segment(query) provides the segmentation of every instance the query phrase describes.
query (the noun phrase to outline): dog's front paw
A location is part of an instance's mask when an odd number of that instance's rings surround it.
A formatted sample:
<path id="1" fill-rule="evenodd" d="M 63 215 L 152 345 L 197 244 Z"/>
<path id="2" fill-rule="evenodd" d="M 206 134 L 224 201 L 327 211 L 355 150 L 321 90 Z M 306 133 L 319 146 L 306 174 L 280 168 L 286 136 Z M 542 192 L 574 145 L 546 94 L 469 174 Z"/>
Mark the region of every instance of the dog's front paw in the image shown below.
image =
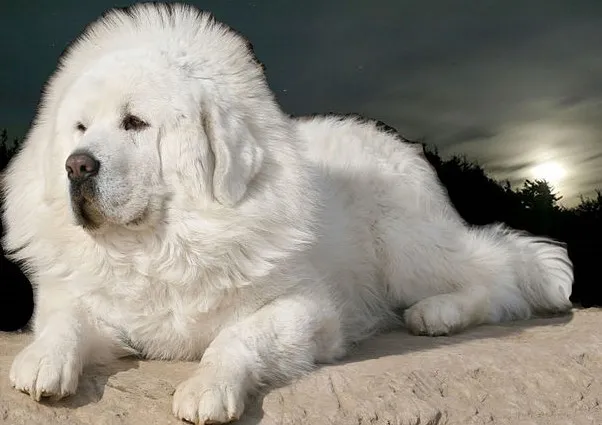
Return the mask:
<path id="1" fill-rule="evenodd" d="M 38 341 L 35 341 L 17 355 L 12 364 L 9 375 L 11 383 L 17 390 L 27 393 L 38 402 L 43 397 L 50 397 L 58 399 L 75 393 L 81 372 L 81 360 L 74 350 L 64 349 Z"/>
<path id="2" fill-rule="evenodd" d="M 178 386 L 174 394 L 173 405 L 173 414 L 180 419 L 197 424 L 218 424 L 227 423 L 239 419 L 243 412 L 246 395 L 241 382 L 221 378 L 209 368 L 202 368 L 193 376 Z"/>

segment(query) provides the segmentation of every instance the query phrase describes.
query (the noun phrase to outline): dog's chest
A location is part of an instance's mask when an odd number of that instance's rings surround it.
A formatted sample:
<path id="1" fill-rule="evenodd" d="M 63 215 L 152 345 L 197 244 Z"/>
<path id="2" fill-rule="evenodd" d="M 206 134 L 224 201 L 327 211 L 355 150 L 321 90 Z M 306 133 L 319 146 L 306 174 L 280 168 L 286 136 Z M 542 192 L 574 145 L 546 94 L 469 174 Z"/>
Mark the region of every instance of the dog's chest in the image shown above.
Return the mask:
<path id="1" fill-rule="evenodd" d="M 91 282 L 84 291 L 93 314 L 116 330 L 123 342 L 146 357 L 166 359 L 190 359 L 199 358 L 210 343 L 222 329 L 240 320 L 260 307 L 264 301 L 261 291 L 250 285 L 237 285 L 225 271 L 215 272 L 200 266 L 207 258 L 196 258 L 194 251 L 183 246 L 159 244 L 152 241 L 125 241 L 113 243 L 103 251 L 96 269 L 101 272 L 92 276 L 89 271 L 77 282 Z"/>
<path id="2" fill-rule="evenodd" d="M 218 332 L 237 318 L 237 309 L 232 294 L 204 291 L 202 283 L 192 284 L 177 284 L 130 273 L 127 277 L 117 278 L 100 286 L 89 298 L 89 304 L 95 315 L 115 330 L 123 344 L 131 348 L 144 357 L 166 359 L 192 359 L 199 358 Z"/>

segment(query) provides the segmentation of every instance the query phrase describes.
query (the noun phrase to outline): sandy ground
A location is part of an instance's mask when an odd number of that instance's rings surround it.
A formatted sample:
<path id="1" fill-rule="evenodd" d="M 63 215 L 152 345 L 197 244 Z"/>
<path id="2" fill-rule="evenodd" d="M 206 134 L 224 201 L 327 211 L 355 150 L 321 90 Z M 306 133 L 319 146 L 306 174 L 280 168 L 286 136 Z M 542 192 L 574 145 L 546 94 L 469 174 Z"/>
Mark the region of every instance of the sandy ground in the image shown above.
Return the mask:
<path id="1" fill-rule="evenodd" d="M 247 412 L 237 424 L 310 424 L 314 425 L 345 424 L 471 425 L 476 424 L 543 425 L 602 424 L 602 309 L 575 310 L 570 316 L 477 328 L 457 336 L 434 338 L 411 336 L 402 330 L 377 337 L 364 344 L 343 363 L 322 368 L 289 386 L 272 390 L 264 397 L 250 401 Z M 171 415 L 171 399 L 175 386 L 195 368 L 194 363 L 173 363 L 124 359 L 108 366 L 87 370 L 81 380 L 77 395 L 54 403 L 38 403 L 11 388 L 7 376 L 13 357 L 32 337 L 27 334 L 0 334 L 0 424 L 20 425 L 123 424 L 133 425 L 182 424 Z"/>

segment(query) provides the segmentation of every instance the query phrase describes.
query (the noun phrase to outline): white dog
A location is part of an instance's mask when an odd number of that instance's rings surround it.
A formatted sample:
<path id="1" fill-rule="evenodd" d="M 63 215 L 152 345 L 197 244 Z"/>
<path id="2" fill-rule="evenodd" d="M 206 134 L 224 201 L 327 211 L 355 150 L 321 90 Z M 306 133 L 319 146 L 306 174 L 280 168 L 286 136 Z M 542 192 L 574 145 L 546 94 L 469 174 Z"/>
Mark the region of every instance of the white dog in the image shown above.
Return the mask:
<path id="1" fill-rule="evenodd" d="M 416 334 L 443 335 L 472 326 L 568 310 L 573 271 L 564 246 L 497 226 L 473 228 L 462 222 L 421 151 L 371 122 L 341 117 L 291 118 L 280 109 L 247 42 L 231 29 L 194 8 L 181 5 L 140 4 L 125 10 L 112 10 L 88 27 L 64 54 L 44 93 L 38 114 L 21 151 L 5 172 L 5 246 L 14 259 L 24 261 L 37 288 L 34 341 L 15 358 L 10 374 L 12 384 L 37 400 L 44 396 L 62 397 L 75 392 L 83 366 L 132 353 L 155 359 L 201 359 L 197 372 L 178 387 L 172 403 L 175 416 L 198 423 L 231 421 L 243 413 L 246 396 L 266 383 L 294 378 L 321 362 L 332 362 L 344 355 L 348 346 L 396 322 L 395 310 L 405 308 L 405 325 Z"/>

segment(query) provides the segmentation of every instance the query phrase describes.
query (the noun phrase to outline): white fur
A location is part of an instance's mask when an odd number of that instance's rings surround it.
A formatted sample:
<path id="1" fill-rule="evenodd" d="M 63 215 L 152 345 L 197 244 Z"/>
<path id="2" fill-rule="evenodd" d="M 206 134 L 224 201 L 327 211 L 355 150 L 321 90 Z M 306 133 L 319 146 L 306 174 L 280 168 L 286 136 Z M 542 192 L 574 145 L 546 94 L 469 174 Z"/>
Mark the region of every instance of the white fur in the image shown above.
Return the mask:
<path id="1" fill-rule="evenodd" d="M 23 148 L 10 165 L 5 177 L 5 246 L 15 260 L 25 260 L 37 289 L 34 342 L 16 357 L 9 376 L 14 386 L 36 398 L 72 394 L 84 365 L 135 352 L 152 359 L 201 359 L 198 372 L 179 386 L 174 396 L 174 414 L 186 420 L 225 422 L 242 415 L 246 395 L 272 380 L 287 380 L 311 369 L 313 364 L 339 359 L 350 345 L 396 322 L 395 309 L 405 308 L 405 323 L 413 333 L 442 335 L 471 326 L 568 310 L 573 270 L 564 247 L 499 226 L 472 228 L 463 223 L 419 148 L 377 128 L 373 122 L 341 117 L 291 118 L 281 111 L 242 36 L 190 7 L 143 4 L 127 12 L 113 11 L 91 25 L 62 59 L 43 96 L 40 109 Z M 66 156 L 84 148 L 101 161 L 94 204 L 99 226 L 86 230 L 74 220 L 65 169 Z M 150 125 L 142 130 L 125 130 L 120 123 L 125 113 L 136 114 Z M 85 132 L 76 129 L 78 121 L 88 127 Z"/>

